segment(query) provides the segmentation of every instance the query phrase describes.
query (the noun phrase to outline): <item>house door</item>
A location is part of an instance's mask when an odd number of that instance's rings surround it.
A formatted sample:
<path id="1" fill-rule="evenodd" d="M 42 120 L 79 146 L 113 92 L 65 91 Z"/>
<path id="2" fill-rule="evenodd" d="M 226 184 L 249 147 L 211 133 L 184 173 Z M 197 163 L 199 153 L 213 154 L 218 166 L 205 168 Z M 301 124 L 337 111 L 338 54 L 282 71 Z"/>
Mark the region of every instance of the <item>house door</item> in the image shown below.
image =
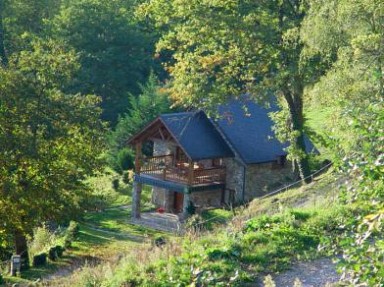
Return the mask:
<path id="1" fill-rule="evenodd" d="M 181 213 L 183 210 L 183 208 L 184 194 L 179 192 L 174 192 L 174 205 L 173 207 L 176 214 L 179 213 Z"/>

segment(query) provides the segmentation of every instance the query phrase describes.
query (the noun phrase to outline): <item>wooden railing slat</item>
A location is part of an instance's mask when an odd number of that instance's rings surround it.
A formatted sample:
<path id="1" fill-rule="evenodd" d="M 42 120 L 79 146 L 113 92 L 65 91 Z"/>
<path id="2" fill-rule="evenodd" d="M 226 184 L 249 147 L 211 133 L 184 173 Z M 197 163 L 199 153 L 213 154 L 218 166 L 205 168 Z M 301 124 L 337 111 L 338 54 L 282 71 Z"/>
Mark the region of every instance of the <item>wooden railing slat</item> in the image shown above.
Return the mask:
<path id="1" fill-rule="evenodd" d="M 207 184 L 215 182 L 225 182 L 226 170 L 225 166 L 219 167 L 214 167 L 202 169 L 201 168 L 193 169 L 193 172 L 191 174 L 191 168 L 192 162 L 186 163 L 183 162 L 178 164 L 181 167 L 177 167 L 174 161 L 174 157 L 171 153 L 170 155 L 157 156 L 153 157 L 145 158 L 141 167 L 141 172 L 146 174 L 155 176 L 168 180 L 182 183 L 192 185 L 203 184 Z"/>

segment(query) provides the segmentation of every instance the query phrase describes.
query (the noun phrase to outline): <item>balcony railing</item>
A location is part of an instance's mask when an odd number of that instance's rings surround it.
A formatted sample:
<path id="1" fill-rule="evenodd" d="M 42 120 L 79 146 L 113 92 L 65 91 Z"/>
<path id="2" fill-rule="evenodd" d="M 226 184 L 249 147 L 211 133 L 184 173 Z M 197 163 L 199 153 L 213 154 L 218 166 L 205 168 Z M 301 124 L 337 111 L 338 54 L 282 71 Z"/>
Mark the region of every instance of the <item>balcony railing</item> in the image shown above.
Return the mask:
<path id="1" fill-rule="evenodd" d="M 143 159 L 140 171 L 141 173 L 165 180 L 191 185 L 209 184 L 216 183 L 225 183 L 226 169 L 224 166 L 205 168 L 197 163 L 194 163 L 194 168 L 190 170 L 189 163 L 183 162 L 175 162 L 173 155 L 167 155 L 163 156 L 157 156 Z"/>

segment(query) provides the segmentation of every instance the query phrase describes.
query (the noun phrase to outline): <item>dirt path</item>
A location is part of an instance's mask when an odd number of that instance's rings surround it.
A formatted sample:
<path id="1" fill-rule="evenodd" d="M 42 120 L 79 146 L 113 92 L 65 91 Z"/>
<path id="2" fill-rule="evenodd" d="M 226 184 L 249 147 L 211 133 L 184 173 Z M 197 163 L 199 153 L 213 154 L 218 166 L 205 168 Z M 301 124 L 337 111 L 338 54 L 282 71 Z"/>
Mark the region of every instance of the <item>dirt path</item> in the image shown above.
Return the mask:
<path id="1" fill-rule="evenodd" d="M 339 280 L 341 276 L 336 272 L 336 266 L 330 259 L 326 258 L 323 258 L 308 262 L 298 262 L 292 265 L 290 269 L 286 271 L 279 274 L 271 274 L 272 277 L 277 287 L 293 287 L 295 283 L 295 280 L 299 279 L 303 287 L 313 287 L 336 286 L 336 284 Z M 264 286 L 260 281 L 255 286 L 259 287 Z"/>

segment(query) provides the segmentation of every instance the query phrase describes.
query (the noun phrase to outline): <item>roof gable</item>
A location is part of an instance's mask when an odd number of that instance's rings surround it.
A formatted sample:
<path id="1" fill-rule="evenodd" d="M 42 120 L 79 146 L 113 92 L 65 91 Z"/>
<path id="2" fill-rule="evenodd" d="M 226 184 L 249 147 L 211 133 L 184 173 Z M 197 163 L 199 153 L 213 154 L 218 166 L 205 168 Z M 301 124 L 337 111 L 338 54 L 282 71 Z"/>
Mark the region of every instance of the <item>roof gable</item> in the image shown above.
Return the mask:
<path id="1" fill-rule="evenodd" d="M 234 157 L 234 154 L 231 149 L 214 126 L 207 117 L 204 112 L 200 111 L 194 112 L 168 114 L 161 115 L 160 118 L 164 124 L 189 157 L 193 160 L 198 160 L 214 158 Z"/>
<path id="2" fill-rule="evenodd" d="M 234 157 L 236 152 L 244 164 L 252 164 L 275 161 L 279 157 L 287 154 L 285 149 L 288 145 L 287 143 L 283 144 L 276 139 L 272 130 L 273 123 L 268 114 L 278 110 L 276 107 L 266 108 L 260 106 L 250 100 L 245 100 L 241 101 L 237 100 L 224 105 L 219 106 L 218 110 L 220 117 L 216 120 L 210 120 L 203 111 L 191 112 L 185 112 L 161 115 L 128 141 L 130 144 L 147 139 L 149 135 L 164 127 L 183 150 L 190 159 L 195 161 L 205 159 Z M 307 152 L 317 151 L 306 136 L 305 139 Z"/>

